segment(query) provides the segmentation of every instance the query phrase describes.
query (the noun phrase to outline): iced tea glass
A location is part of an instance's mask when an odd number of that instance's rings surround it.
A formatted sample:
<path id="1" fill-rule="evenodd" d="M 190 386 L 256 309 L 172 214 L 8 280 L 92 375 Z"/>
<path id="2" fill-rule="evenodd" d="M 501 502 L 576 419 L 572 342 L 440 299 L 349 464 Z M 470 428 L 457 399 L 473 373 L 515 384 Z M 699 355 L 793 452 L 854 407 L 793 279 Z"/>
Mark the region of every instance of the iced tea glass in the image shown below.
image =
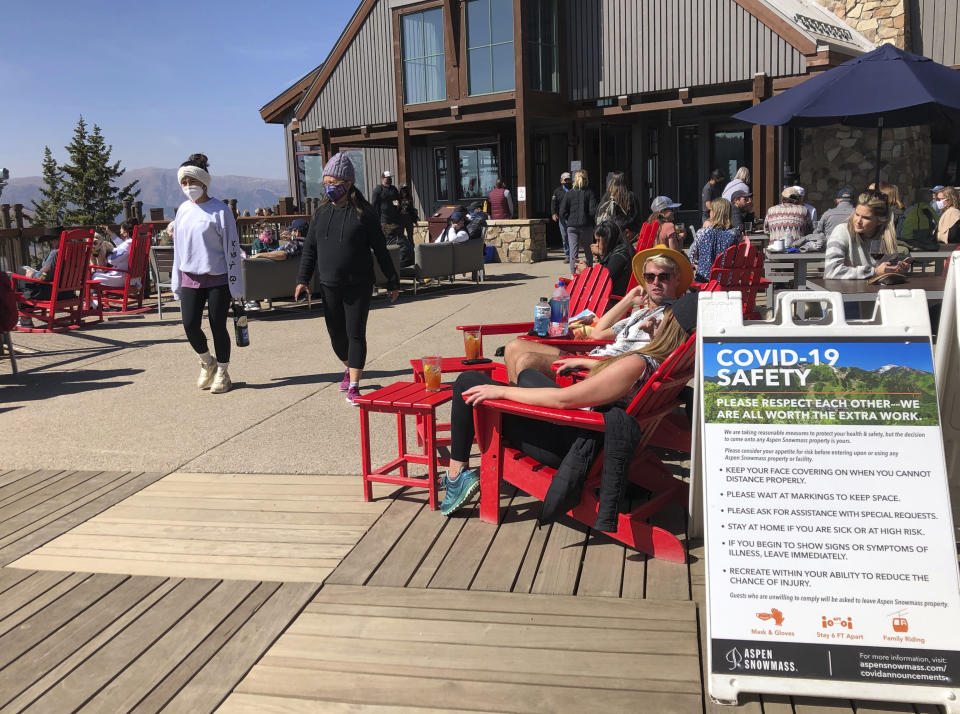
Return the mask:
<path id="1" fill-rule="evenodd" d="M 425 387 L 427 391 L 439 391 L 441 387 L 441 370 L 442 358 L 439 356 L 426 356 L 422 358 Z"/>
<path id="2" fill-rule="evenodd" d="M 465 353 L 467 359 L 476 359 L 482 356 L 482 335 L 479 329 L 463 330 L 463 337 Z"/>

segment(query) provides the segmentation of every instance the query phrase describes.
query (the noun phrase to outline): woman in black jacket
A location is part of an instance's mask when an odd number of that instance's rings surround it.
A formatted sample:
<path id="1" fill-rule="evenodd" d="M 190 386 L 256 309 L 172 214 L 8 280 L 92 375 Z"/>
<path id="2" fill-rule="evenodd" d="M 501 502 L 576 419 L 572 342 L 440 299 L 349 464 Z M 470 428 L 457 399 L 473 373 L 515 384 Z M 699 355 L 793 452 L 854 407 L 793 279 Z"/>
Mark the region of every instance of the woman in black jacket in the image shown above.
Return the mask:
<path id="1" fill-rule="evenodd" d="M 561 202 L 559 215 L 567 228 L 567 240 L 569 248 L 569 263 L 571 274 L 576 272 L 578 249 L 583 247 L 586 265 L 590 267 L 593 263 L 593 257 L 589 249 L 591 243 L 597 205 L 596 198 L 592 190 L 588 189 L 588 181 L 587 172 L 579 169 L 575 174 L 573 186 L 566 194 Z"/>
<path id="2" fill-rule="evenodd" d="M 622 296 L 626 293 L 626 287 L 632 273 L 633 250 L 630 244 L 626 242 L 618 225 L 612 219 L 599 224 L 595 230 L 596 241 L 591 245 L 590 249 L 599 263 L 609 271 L 612 284 L 612 294 Z"/>
<path id="3" fill-rule="evenodd" d="M 338 153 L 329 160 L 324 169 L 325 198 L 312 218 L 303 249 L 295 294 L 297 300 L 304 291 L 309 292 L 309 285 L 315 268 L 319 269 L 319 279 L 324 308 L 324 318 L 334 351 L 346 368 L 339 390 L 346 392 L 346 401 L 353 404 L 359 395 L 359 382 L 365 363 L 367 349 L 365 332 L 373 286 L 375 281 L 371 249 L 388 281 L 390 302 L 395 302 L 399 295 L 399 278 L 387 249 L 379 218 L 354 184 L 355 172 L 352 164 L 346 154 Z"/>

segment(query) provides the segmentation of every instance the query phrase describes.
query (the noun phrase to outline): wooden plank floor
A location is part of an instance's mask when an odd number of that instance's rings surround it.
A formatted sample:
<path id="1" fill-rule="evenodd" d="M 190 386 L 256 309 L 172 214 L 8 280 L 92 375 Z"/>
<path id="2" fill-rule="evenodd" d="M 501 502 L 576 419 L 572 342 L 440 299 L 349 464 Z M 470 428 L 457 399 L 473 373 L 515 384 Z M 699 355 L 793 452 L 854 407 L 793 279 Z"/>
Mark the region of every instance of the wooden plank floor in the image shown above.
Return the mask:
<path id="1" fill-rule="evenodd" d="M 164 576 L 321 583 L 390 503 L 386 498 L 364 504 L 358 477 L 332 476 L 232 475 L 176 473 L 169 475 L 13 563 L 16 568 Z"/>
<path id="2" fill-rule="evenodd" d="M 326 585 L 222 705 L 221 712 L 308 711 L 365 711 L 387 705 L 392 712 L 428 708 L 502 712 L 530 712 L 645 711 L 672 714 L 701 712 L 701 704 L 695 605 L 690 602 L 663 602 L 418 589 Z"/>
<path id="3" fill-rule="evenodd" d="M 0 470 L 0 566 L 6 565 L 98 514 L 161 478 L 161 473 L 37 470 Z"/>
<path id="4" fill-rule="evenodd" d="M 314 584 L 288 584 L 0 569 L 0 712 L 66 712 L 81 709 L 91 712 L 154 711 L 211 712 L 219 705 L 320 587 Z"/>

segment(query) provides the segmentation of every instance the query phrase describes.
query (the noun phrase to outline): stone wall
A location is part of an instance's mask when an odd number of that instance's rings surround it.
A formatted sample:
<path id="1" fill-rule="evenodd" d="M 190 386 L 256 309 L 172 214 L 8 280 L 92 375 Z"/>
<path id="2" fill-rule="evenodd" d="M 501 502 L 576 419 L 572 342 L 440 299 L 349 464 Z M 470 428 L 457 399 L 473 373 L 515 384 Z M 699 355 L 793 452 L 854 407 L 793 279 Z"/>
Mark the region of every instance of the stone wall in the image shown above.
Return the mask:
<path id="1" fill-rule="evenodd" d="M 485 238 L 486 246 L 495 246 L 499 262 L 508 263 L 529 263 L 541 261 L 547 258 L 546 233 L 546 221 L 542 219 L 532 219 L 528 220 L 488 220 Z M 428 223 L 419 221 L 414 230 L 414 243 L 421 243 L 429 240 Z"/>
<path id="2" fill-rule="evenodd" d="M 876 129 L 826 127 L 804 130 L 802 156 L 797 179 L 808 191 L 807 201 L 822 210 L 833 206 L 837 189 L 847 185 L 858 191 L 874 181 L 876 154 Z M 928 127 L 911 127 L 902 129 L 885 129 L 881 154 L 881 180 L 897 185 L 906 204 L 914 202 L 918 190 L 925 186 L 931 170 L 931 141 Z M 902 49 L 909 47 L 909 14 L 905 0 L 816 0 L 876 45 L 891 43 Z"/>

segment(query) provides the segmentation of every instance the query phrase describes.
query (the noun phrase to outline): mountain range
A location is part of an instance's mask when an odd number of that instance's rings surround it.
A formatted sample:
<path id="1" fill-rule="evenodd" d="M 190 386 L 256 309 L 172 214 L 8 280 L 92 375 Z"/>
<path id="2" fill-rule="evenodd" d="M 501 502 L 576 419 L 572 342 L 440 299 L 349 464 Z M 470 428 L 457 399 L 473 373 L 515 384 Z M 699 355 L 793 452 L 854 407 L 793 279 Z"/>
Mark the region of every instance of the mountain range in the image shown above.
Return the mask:
<path id="1" fill-rule="evenodd" d="M 281 197 L 291 195 L 287 180 L 227 175 L 214 175 L 212 185 L 211 195 L 223 199 L 237 199 L 237 208 L 241 212 L 248 209 L 252 214 L 258 208 L 275 205 Z M 149 168 L 128 169 L 119 183 L 125 185 L 135 180 L 139 181 L 140 194 L 137 199 L 143 202 L 144 215 L 148 217 L 150 208 L 162 207 L 166 218 L 172 218 L 176 207 L 186 200 L 176 179 L 177 169 Z M 40 200 L 40 188 L 44 184 L 41 176 L 21 177 L 12 176 L 0 196 L 0 203 L 21 204 L 29 211 L 32 207 L 32 200 Z"/>

